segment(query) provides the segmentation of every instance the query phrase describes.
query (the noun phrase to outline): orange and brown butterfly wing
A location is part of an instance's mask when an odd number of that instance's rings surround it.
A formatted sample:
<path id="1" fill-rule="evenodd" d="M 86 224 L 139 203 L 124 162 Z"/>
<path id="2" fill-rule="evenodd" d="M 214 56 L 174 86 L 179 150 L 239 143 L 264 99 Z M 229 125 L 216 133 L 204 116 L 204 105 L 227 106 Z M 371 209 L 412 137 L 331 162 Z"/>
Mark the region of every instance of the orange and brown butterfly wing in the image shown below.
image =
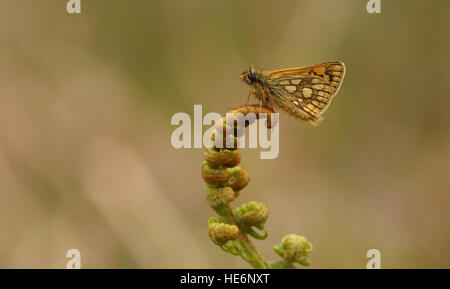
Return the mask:
<path id="1" fill-rule="evenodd" d="M 311 76 L 318 76 L 324 79 L 329 81 L 331 83 L 335 94 L 339 89 L 345 74 L 346 68 L 344 62 L 335 61 L 337 62 L 328 62 L 316 65 L 306 67 L 292 68 L 273 71 L 267 74 L 273 78 L 278 78 L 284 75 L 289 74 L 307 74 Z"/>
<path id="2" fill-rule="evenodd" d="M 277 97 L 274 98 L 276 104 L 291 114 L 304 120 L 309 120 L 312 124 L 316 124 L 321 120 L 321 116 L 328 107 L 332 99 L 339 89 L 345 73 L 345 65 L 340 62 L 330 62 L 309 67 L 278 70 L 266 74 L 271 77 L 272 90 Z"/>

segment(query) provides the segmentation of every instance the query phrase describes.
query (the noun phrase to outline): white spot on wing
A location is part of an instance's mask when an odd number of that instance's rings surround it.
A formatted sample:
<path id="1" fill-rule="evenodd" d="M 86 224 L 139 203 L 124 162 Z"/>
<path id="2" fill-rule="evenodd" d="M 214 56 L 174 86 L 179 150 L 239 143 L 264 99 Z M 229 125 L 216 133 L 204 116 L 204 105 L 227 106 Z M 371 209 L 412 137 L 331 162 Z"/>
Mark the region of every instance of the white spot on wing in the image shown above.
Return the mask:
<path id="1" fill-rule="evenodd" d="M 288 92 L 292 93 L 296 91 L 296 86 L 292 85 L 289 85 L 284 87 Z"/>
<path id="2" fill-rule="evenodd" d="M 301 83 L 302 79 L 294 79 L 290 81 L 293 83 L 291 84 L 298 85 Z"/>
<path id="3" fill-rule="evenodd" d="M 302 93 L 305 98 L 310 98 L 312 96 L 312 92 L 314 92 L 309 88 L 303 88 Z"/>

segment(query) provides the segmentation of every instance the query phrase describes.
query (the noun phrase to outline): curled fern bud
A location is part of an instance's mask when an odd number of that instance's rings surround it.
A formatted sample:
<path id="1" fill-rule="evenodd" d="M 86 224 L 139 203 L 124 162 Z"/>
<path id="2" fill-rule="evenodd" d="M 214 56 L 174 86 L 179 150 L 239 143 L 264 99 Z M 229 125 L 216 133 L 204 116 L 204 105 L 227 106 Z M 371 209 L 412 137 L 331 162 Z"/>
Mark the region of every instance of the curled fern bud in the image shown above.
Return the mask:
<path id="1" fill-rule="evenodd" d="M 235 192 L 239 192 L 241 190 L 248 184 L 249 180 L 249 176 L 248 172 L 244 169 L 240 167 L 233 167 L 235 168 L 228 169 L 229 175 L 230 173 L 228 181 L 226 185 L 232 188 Z"/>
<path id="2" fill-rule="evenodd" d="M 243 132 L 243 128 L 238 127 L 238 123 L 236 118 L 234 114 L 227 114 L 227 116 L 215 122 L 214 128 L 218 133 L 222 132 L 223 135 L 233 135 L 237 137 L 238 137 L 242 136 Z"/>
<path id="3" fill-rule="evenodd" d="M 206 190 L 208 202 L 212 209 L 213 209 L 220 215 L 226 215 L 229 209 L 228 204 L 235 199 L 235 194 L 232 188 L 228 187 L 218 187 L 214 185 L 207 185 L 207 190 Z"/>
<path id="4" fill-rule="evenodd" d="M 238 146 L 238 138 L 231 134 L 228 134 L 224 136 L 224 134 L 217 130 L 212 133 L 211 138 L 216 148 L 225 148 L 229 150 L 237 150 Z"/>
<path id="5" fill-rule="evenodd" d="M 253 226 L 261 227 L 266 221 L 268 217 L 269 213 L 268 209 L 267 208 L 263 203 L 259 202 L 252 201 L 236 209 L 237 213 L 241 216 L 241 218 L 246 225 L 250 227 Z"/>
<path id="6" fill-rule="evenodd" d="M 229 113 L 241 113 L 244 115 L 246 115 L 250 113 L 255 113 L 259 120 L 261 114 L 265 114 L 267 116 L 266 127 L 270 128 L 276 125 L 277 121 L 277 119 L 272 118 L 272 113 L 274 113 L 273 109 L 265 105 L 261 106 L 257 104 L 253 105 L 248 105 L 237 108 L 230 111 Z"/>
<path id="7" fill-rule="evenodd" d="M 224 223 L 223 224 L 219 218 L 210 218 L 208 221 L 208 226 L 209 236 L 212 241 L 218 245 L 223 245 L 227 242 L 231 240 L 234 240 L 238 239 L 239 235 L 239 230 L 238 226 Z"/>
<path id="8" fill-rule="evenodd" d="M 223 165 L 230 168 L 235 166 L 238 165 L 241 159 L 240 153 L 236 150 L 235 151 L 227 150 L 222 150 L 218 151 L 213 149 L 214 148 L 207 148 L 204 153 L 205 158 L 211 165 L 216 166 Z"/>
<path id="9" fill-rule="evenodd" d="M 281 257 L 285 260 L 290 263 L 298 263 L 302 265 L 308 266 L 310 263 L 309 259 L 306 258 L 307 254 L 313 250 L 312 244 L 304 237 L 297 235 L 293 234 L 289 234 L 283 238 L 281 244 L 274 247 L 274 251 Z"/>
<path id="10" fill-rule="evenodd" d="M 202 176 L 206 183 L 209 184 L 216 184 L 220 185 L 224 184 L 229 180 L 230 176 L 230 172 L 225 168 L 215 168 L 210 165 L 207 161 L 205 161 L 202 166 Z"/>

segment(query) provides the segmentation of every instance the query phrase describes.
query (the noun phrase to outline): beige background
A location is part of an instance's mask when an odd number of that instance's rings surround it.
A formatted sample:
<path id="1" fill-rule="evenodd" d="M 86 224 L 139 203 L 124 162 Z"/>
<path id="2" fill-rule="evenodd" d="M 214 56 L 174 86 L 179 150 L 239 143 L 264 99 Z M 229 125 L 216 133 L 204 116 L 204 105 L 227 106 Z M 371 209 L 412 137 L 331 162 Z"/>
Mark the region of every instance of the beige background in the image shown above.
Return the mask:
<path id="1" fill-rule="evenodd" d="M 202 104 L 204 112 L 223 112 L 244 103 L 248 88 L 239 80 L 239 73 L 250 64 L 269 69 L 309 65 L 331 60 L 345 61 L 348 71 L 341 90 L 325 115 L 325 119 L 317 128 L 282 113 L 280 121 L 280 154 L 276 160 L 259 160 L 259 150 L 243 150 L 242 165 L 251 173 L 251 181 L 235 205 L 252 200 L 263 201 L 270 209 L 268 241 L 254 241 L 268 260 L 277 258 L 272 248 L 287 233 L 296 233 L 306 236 L 315 247 L 311 257 L 313 268 L 365 268 L 367 249 L 376 248 L 381 251 L 382 267 L 435 268 L 450 267 L 450 125 L 448 81 L 450 72 L 449 1 L 382 1 L 381 15 L 369 15 L 365 9 L 366 1 L 349 0 L 281 1 L 82 1 L 82 15 L 68 15 L 65 10 L 65 1 L 2 0 L 0 6 L 0 267 L 37 268 L 65 268 L 67 249 L 78 248 L 82 255 L 82 267 L 205 268 L 249 268 L 243 260 L 223 252 L 210 241 L 207 234 L 207 218 L 215 215 L 205 202 L 205 185 L 200 176 L 202 149 L 176 150 L 170 144 L 172 114 L 182 111 L 193 114 L 193 104 Z"/>

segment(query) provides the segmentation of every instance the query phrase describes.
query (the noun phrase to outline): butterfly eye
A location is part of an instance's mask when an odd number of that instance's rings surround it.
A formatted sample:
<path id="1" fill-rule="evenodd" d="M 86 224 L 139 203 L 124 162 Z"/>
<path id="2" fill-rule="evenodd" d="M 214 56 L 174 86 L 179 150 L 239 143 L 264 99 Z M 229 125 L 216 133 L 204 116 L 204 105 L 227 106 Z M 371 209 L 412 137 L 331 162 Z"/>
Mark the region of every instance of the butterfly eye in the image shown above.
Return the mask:
<path id="1" fill-rule="evenodd" d="M 250 84 L 254 83 L 257 79 L 257 74 L 254 70 L 253 68 L 249 67 L 249 68 L 245 70 L 241 73 L 240 78 L 248 84 Z"/>

